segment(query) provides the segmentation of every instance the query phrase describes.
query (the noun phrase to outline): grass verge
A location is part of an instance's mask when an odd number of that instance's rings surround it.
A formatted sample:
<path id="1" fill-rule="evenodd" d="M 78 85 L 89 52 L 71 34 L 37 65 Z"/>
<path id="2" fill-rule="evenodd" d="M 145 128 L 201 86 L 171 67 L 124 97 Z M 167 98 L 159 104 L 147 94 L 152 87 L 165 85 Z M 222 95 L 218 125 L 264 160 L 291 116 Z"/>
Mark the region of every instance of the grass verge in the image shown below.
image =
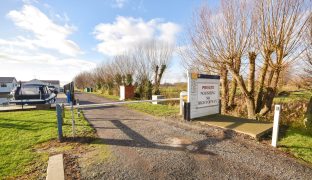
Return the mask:
<path id="1" fill-rule="evenodd" d="M 94 94 L 98 96 L 106 98 L 112 100 L 119 100 L 119 96 L 112 95 L 104 94 L 100 92 L 92 92 L 89 94 Z"/>
<path id="2" fill-rule="evenodd" d="M 127 104 L 126 106 L 132 109 L 133 109 L 150 114 L 156 116 L 165 117 L 169 117 L 167 116 L 173 117 L 177 116 L 179 112 L 179 107 L 177 106 L 169 105 L 163 104 L 165 105 L 159 104 L 154 104 L 150 103 L 146 102 L 148 103 L 143 103 Z"/>
<path id="3" fill-rule="evenodd" d="M 279 143 L 283 150 L 289 152 L 295 156 L 296 157 L 304 160 L 310 163 L 312 163 L 312 133 L 307 131 L 308 130 L 301 129 L 289 128 L 286 133 L 285 137 L 283 137 Z"/>
<path id="4" fill-rule="evenodd" d="M 46 152 L 42 152 L 36 151 L 35 146 L 48 141 L 57 137 L 56 115 L 55 110 L 35 110 L 31 111 L 7 112 L 0 112 L 0 179 L 14 178 L 29 172 L 33 171 L 39 166 L 46 165 L 49 154 Z M 78 118 L 75 112 L 76 132 L 76 136 L 93 136 L 94 131 L 83 117 Z M 69 137 L 72 135 L 71 128 L 71 115 L 69 111 L 66 111 L 66 116 L 64 119 L 63 132 L 65 137 Z"/>
<path id="5" fill-rule="evenodd" d="M 178 115 L 179 111 L 179 107 L 178 105 L 164 104 L 154 104 L 147 102 L 146 103 L 142 103 L 126 104 L 125 106 L 130 108 L 136 110 L 150 114 L 154 116 L 165 117 L 175 117 Z M 108 99 L 115 100 L 119 100 L 119 98 L 118 96 L 110 95 L 94 92 L 91 93 Z"/>

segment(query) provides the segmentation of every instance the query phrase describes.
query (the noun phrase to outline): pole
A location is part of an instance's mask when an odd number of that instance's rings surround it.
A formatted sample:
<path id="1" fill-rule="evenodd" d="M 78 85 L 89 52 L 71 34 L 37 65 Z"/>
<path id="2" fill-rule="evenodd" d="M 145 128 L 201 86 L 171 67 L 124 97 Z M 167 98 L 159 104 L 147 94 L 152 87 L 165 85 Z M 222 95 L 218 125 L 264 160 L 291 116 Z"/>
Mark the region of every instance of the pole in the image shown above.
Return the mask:
<path id="1" fill-rule="evenodd" d="M 180 91 L 180 111 L 179 115 L 183 115 L 183 111 L 184 105 L 183 97 L 187 96 L 187 92 L 186 91 L 182 91 L 181 93 Z"/>
<path id="2" fill-rule="evenodd" d="M 76 100 L 77 109 L 78 117 L 80 117 L 80 113 L 79 104 L 79 99 Z"/>
<path id="3" fill-rule="evenodd" d="M 65 110 L 64 103 L 62 103 L 62 117 L 65 118 Z"/>
<path id="4" fill-rule="evenodd" d="M 56 104 L 57 121 L 58 133 L 58 141 L 61 142 L 62 142 L 63 137 L 62 126 L 63 119 L 62 114 L 62 109 L 60 105 L 58 104 Z"/>
<path id="5" fill-rule="evenodd" d="M 73 102 L 69 103 L 71 104 L 71 108 L 72 122 L 72 127 L 73 137 L 75 137 L 75 127 L 74 114 L 73 106 Z"/>
<path id="6" fill-rule="evenodd" d="M 275 105 L 274 118 L 273 126 L 272 139 L 272 145 L 273 147 L 277 147 L 278 136 L 279 128 L 279 121 L 280 115 L 281 105 Z"/>

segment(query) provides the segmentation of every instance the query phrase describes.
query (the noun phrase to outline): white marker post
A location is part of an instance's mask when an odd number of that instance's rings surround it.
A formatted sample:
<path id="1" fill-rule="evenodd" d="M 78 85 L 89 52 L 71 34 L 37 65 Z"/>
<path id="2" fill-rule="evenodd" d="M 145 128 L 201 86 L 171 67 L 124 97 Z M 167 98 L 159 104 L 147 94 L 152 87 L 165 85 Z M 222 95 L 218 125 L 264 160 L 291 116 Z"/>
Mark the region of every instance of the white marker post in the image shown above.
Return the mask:
<path id="1" fill-rule="evenodd" d="M 273 126 L 272 139 L 272 145 L 273 147 L 277 147 L 278 136 L 279 128 L 279 122 L 281 107 L 281 105 L 275 105 L 274 118 Z"/>
<path id="2" fill-rule="evenodd" d="M 182 91 L 181 93 L 180 91 L 180 113 L 178 114 L 183 115 L 184 103 L 183 99 L 186 95 L 187 97 L 187 92 L 186 91 Z"/>

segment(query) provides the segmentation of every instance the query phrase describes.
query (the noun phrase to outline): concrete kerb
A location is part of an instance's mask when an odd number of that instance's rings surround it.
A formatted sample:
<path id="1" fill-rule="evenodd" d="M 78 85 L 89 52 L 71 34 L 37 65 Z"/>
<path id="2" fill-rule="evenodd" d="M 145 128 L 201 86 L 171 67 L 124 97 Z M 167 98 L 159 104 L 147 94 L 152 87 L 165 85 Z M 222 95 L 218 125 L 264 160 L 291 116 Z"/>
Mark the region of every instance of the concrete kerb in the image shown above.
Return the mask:
<path id="1" fill-rule="evenodd" d="M 47 175 L 46 180 L 63 180 L 65 179 L 64 168 L 63 158 L 63 154 L 57 154 L 59 155 L 50 156 L 49 158 L 47 171 Z"/>

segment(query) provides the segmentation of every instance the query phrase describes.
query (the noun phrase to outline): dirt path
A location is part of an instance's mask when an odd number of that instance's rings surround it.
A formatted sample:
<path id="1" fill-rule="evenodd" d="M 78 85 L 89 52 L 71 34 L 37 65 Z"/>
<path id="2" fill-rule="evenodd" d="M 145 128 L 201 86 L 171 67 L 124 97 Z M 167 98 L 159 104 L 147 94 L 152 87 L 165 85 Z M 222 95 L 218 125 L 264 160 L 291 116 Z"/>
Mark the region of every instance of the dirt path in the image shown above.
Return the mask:
<path id="1" fill-rule="evenodd" d="M 111 154 L 106 158 L 92 157 L 97 160 L 88 161 L 86 157 L 82 157 L 80 161 L 83 179 L 311 179 L 312 175 L 312 169 L 281 153 L 256 141 L 233 135 L 233 133 L 210 127 L 200 128 L 193 125 L 186 125 L 180 122 L 174 123 L 165 121 L 145 114 L 130 110 L 124 107 L 118 107 L 113 106 L 102 108 L 92 108 L 84 110 L 85 117 L 89 120 L 96 129 L 99 139 L 98 144 L 104 143 Z M 90 103 L 108 102 L 109 100 L 89 94 L 77 94 L 76 97 L 80 99 L 81 104 Z"/>

